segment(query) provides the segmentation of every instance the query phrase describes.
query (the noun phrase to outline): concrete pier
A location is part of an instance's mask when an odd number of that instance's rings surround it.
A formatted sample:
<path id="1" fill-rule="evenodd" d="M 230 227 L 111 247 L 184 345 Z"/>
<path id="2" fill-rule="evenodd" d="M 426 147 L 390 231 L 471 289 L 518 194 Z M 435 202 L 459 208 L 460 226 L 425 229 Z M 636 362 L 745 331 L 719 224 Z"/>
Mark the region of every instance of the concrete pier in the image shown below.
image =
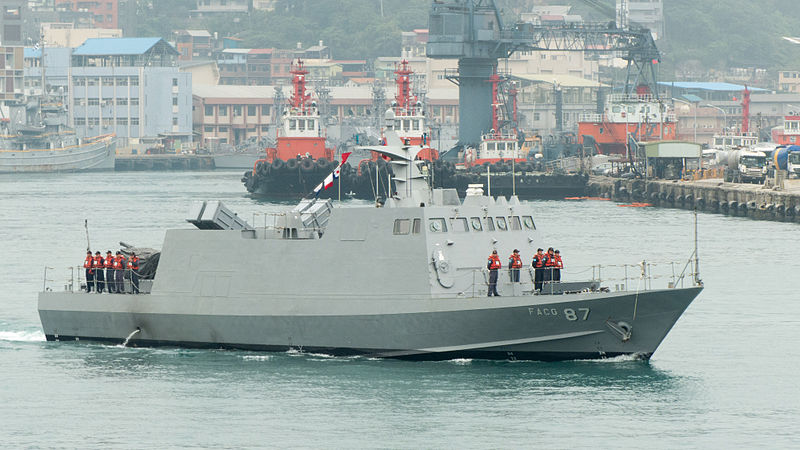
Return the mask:
<path id="1" fill-rule="evenodd" d="M 192 154 L 188 155 L 178 154 L 146 154 L 142 155 L 127 155 L 125 156 L 117 155 L 115 165 L 115 171 L 158 170 L 210 170 L 215 168 L 213 156 L 207 155 L 196 155 Z"/>
<path id="2" fill-rule="evenodd" d="M 706 179 L 694 181 L 622 179 L 599 176 L 592 176 L 588 182 L 587 193 L 592 196 L 604 197 L 615 201 L 627 203 L 636 202 L 649 203 L 655 206 L 687 209 L 745 217 L 756 219 L 795 222 L 800 222 L 800 180 L 785 180 L 783 188 L 771 187 L 754 184 L 728 183 L 719 178 Z"/>

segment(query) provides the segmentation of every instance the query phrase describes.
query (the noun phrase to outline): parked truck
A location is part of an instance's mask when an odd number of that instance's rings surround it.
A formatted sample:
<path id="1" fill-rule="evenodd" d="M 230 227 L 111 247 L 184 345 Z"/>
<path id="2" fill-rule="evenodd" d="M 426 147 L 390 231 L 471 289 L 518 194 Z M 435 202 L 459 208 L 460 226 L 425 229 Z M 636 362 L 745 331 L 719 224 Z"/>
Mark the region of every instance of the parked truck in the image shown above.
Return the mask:
<path id="1" fill-rule="evenodd" d="M 800 146 L 796 145 L 785 147 L 781 147 L 776 150 L 774 154 L 774 163 L 777 168 L 781 170 L 786 170 L 788 178 L 796 177 L 800 179 Z"/>
<path id="2" fill-rule="evenodd" d="M 766 155 L 762 152 L 746 150 L 734 150 L 726 152 L 720 152 L 717 157 L 720 162 L 725 165 L 725 172 L 724 179 L 728 182 L 754 182 L 763 183 L 766 177 L 768 169 Z"/>

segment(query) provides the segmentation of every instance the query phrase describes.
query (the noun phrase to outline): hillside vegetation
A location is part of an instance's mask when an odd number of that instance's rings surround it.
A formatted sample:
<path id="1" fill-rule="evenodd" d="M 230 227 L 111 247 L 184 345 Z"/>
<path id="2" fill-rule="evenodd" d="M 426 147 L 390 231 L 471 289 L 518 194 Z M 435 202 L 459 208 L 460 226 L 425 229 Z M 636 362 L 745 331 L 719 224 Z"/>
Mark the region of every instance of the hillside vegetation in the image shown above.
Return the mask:
<path id="1" fill-rule="evenodd" d="M 274 11 L 257 11 L 238 17 L 230 16 L 189 21 L 188 12 L 196 3 L 190 0 L 139 0 L 137 35 L 157 35 L 170 38 L 173 30 L 184 28 L 204 28 L 223 36 L 235 36 L 241 38 L 245 47 L 265 47 L 294 48 L 300 41 L 305 48 L 322 40 L 331 48 L 335 59 L 370 59 L 379 56 L 400 55 L 400 32 L 427 27 L 427 15 L 432 0 L 278 0 Z M 664 54 L 662 76 L 671 77 L 667 72 L 686 64 L 703 69 L 724 69 L 730 67 L 800 68 L 800 46 L 783 40 L 782 36 L 800 35 L 797 19 L 800 15 L 798 0 L 665 0 L 666 37 L 657 44 Z M 511 17 L 534 4 L 546 3 L 542 0 L 496 0 L 505 17 Z M 591 20 L 611 20 L 608 16 L 580 0 L 553 0 L 548 3 L 573 3 L 575 11 Z M 614 0 L 594 1 L 606 4 L 606 9 L 613 8 Z"/>

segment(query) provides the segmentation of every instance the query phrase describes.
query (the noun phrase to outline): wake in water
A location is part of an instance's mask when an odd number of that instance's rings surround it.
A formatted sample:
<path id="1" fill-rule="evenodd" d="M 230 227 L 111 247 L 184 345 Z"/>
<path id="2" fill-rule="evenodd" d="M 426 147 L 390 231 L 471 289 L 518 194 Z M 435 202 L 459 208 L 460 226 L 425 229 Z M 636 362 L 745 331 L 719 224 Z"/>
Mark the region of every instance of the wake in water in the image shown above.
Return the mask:
<path id="1" fill-rule="evenodd" d="M 0 341 L 21 342 L 42 342 L 46 340 L 46 339 L 42 331 L 38 330 L 39 331 L 0 331 Z"/>

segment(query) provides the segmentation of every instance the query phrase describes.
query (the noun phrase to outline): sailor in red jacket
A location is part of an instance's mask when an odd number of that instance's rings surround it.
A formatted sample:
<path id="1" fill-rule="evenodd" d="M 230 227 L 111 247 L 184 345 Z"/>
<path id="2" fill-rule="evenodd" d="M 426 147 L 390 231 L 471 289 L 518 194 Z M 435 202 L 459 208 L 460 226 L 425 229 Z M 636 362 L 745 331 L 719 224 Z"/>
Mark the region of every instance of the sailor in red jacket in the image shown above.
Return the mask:
<path id="1" fill-rule="evenodd" d="M 85 269 L 86 279 L 86 291 L 91 292 L 94 285 L 94 273 L 93 269 L 94 259 L 91 251 L 87 251 L 87 255 L 84 262 L 83 266 L 86 270 Z"/>
<path id="2" fill-rule="evenodd" d="M 518 249 L 514 249 L 512 253 L 509 258 L 508 266 L 510 270 L 510 278 L 511 282 L 520 282 L 520 270 L 523 264 Z"/>
<path id="3" fill-rule="evenodd" d="M 130 276 L 132 289 L 132 294 L 139 294 L 139 276 L 138 272 L 139 268 L 139 259 L 135 253 L 131 253 L 131 257 L 128 259 L 127 266 L 130 272 Z"/>
<path id="4" fill-rule="evenodd" d="M 105 285 L 104 276 L 104 261 L 99 251 L 98 250 L 95 254 L 93 265 L 93 269 L 95 274 L 96 290 L 97 293 L 103 293 Z"/>
<path id="5" fill-rule="evenodd" d="M 114 283 L 115 287 L 115 292 L 120 294 L 125 293 L 124 286 L 124 272 L 126 267 L 126 263 L 124 257 L 120 251 L 117 251 L 114 260 L 113 264 L 115 273 Z"/>
<path id="6" fill-rule="evenodd" d="M 104 259 L 105 277 L 107 289 L 107 293 L 115 293 L 114 273 L 113 264 L 114 259 L 111 251 L 108 250 Z"/>
<path id="7" fill-rule="evenodd" d="M 532 260 L 532 264 L 531 264 L 534 269 L 534 292 L 541 292 L 544 278 L 544 272 L 545 256 L 542 248 L 538 248 L 537 251 Z"/>
<path id="8" fill-rule="evenodd" d="M 487 263 L 487 269 L 489 269 L 489 283 L 488 294 L 487 296 L 491 297 L 492 295 L 497 296 L 501 296 L 498 292 L 496 287 L 498 276 L 498 271 L 502 266 L 502 264 L 497 253 L 497 250 L 493 250 L 492 254 L 489 257 Z"/>
<path id="9" fill-rule="evenodd" d="M 550 247 L 547 252 L 544 256 L 544 278 L 543 280 L 545 285 L 549 284 L 553 279 L 553 272 L 555 265 L 554 248 Z"/>
<path id="10" fill-rule="evenodd" d="M 554 253 L 555 264 L 553 272 L 553 281 L 561 281 L 561 269 L 563 269 L 563 262 L 559 250 L 555 250 Z"/>

